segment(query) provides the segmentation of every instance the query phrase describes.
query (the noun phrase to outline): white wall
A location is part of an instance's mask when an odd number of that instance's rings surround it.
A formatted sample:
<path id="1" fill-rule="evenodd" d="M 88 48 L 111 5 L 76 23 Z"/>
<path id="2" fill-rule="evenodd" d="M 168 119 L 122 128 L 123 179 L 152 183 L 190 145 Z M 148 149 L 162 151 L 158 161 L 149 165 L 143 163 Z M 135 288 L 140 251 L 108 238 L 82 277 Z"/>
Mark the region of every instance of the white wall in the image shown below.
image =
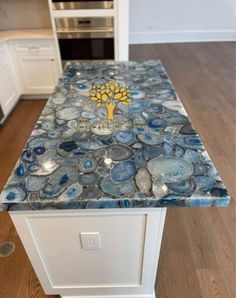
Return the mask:
<path id="1" fill-rule="evenodd" d="M 51 27 L 48 4 L 48 0 L 0 0 L 0 30 L 6 30 L 25 29 L 32 28 L 30 29 L 47 28 Z"/>
<path id="2" fill-rule="evenodd" d="M 236 0 L 130 0 L 130 43 L 144 43 L 167 42 L 195 41 L 228 40 L 236 40 Z"/>

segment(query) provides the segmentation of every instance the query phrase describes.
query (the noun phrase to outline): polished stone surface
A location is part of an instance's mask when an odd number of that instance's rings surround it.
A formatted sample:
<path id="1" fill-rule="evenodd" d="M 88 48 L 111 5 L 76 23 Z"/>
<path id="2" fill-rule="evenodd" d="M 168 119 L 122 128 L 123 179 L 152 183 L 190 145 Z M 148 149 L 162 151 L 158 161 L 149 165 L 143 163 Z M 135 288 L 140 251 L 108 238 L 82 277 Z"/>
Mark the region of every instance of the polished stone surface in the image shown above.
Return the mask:
<path id="1" fill-rule="evenodd" d="M 14 170 L 0 196 L 0 210 L 70 209 L 99 208 L 162 207 L 208 207 L 215 206 L 224 207 L 229 204 L 230 198 L 222 181 L 196 131 L 193 127 L 182 104 L 159 61 L 148 61 L 141 63 L 132 62 L 122 63 L 84 63 L 67 65 L 63 76 L 44 109 L 22 153 Z"/>

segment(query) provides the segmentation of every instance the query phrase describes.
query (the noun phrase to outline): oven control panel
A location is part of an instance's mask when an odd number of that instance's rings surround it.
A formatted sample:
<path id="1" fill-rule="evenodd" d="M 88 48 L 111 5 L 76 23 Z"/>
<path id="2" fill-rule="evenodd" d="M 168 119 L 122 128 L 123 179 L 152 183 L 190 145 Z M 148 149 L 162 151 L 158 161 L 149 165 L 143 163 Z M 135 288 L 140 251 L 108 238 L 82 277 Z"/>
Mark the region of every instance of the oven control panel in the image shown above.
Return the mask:
<path id="1" fill-rule="evenodd" d="M 113 9 L 114 5 L 113 4 L 113 0 L 108 0 L 104 1 L 100 0 L 73 0 L 75 1 L 67 0 L 52 0 L 54 10 L 65 10 L 84 9 Z"/>

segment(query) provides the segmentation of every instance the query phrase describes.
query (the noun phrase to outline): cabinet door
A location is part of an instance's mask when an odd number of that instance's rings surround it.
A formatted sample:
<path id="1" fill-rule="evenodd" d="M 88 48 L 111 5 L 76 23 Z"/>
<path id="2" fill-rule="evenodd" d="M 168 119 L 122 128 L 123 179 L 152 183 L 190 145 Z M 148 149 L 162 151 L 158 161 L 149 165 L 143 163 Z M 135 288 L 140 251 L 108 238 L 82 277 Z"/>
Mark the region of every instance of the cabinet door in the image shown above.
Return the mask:
<path id="1" fill-rule="evenodd" d="M 23 87 L 23 94 L 48 94 L 52 93 L 57 83 L 58 75 L 57 67 L 55 59 L 53 56 L 19 56 L 18 58 L 20 69 L 22 75 Z"/>
<path id="2" fill-rule="evenodd" d="M 18 88 L 14 72 L 13 72 L 11 59 L 8 52 L 8 48 L 4 45 L 0 45 L 0 86 L 1 84 L 0 93 L 0 101 L 1 109 L 5 117 L 1 118 L 0 123 L 3 122 L 3 121 L 13 108 L 17 102 L 19 98 L 20 94 Z"/>

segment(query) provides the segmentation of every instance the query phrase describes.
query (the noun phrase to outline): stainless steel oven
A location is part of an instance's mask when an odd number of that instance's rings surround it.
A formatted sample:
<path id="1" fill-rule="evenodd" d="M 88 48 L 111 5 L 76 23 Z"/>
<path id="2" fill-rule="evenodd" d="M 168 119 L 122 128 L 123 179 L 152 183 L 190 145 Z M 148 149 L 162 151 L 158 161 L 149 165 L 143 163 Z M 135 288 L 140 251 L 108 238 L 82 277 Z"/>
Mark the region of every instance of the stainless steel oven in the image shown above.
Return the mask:
<path id="1" fill-rule="evenodd" d="M 75 1 L 67 0 L 52 0 L 53 8 L 55 10 L 60 10 L 79 9 L 112 9 L 113 7 L 113 0 L 105 0 L 107 1 L 99 0 L 73 0 Z"/>
<path id="2" fill-rule="evenodd" d="M 114 59 L 114 22 L 113 17 L 75 17 L 77 18 L 71 17 L 67 18 L 57 18 L 55 22 L 57 34 L 59 45 L 62 61 L 75 60 L 81 60 L 100 59 L 107 60 Z"/>

